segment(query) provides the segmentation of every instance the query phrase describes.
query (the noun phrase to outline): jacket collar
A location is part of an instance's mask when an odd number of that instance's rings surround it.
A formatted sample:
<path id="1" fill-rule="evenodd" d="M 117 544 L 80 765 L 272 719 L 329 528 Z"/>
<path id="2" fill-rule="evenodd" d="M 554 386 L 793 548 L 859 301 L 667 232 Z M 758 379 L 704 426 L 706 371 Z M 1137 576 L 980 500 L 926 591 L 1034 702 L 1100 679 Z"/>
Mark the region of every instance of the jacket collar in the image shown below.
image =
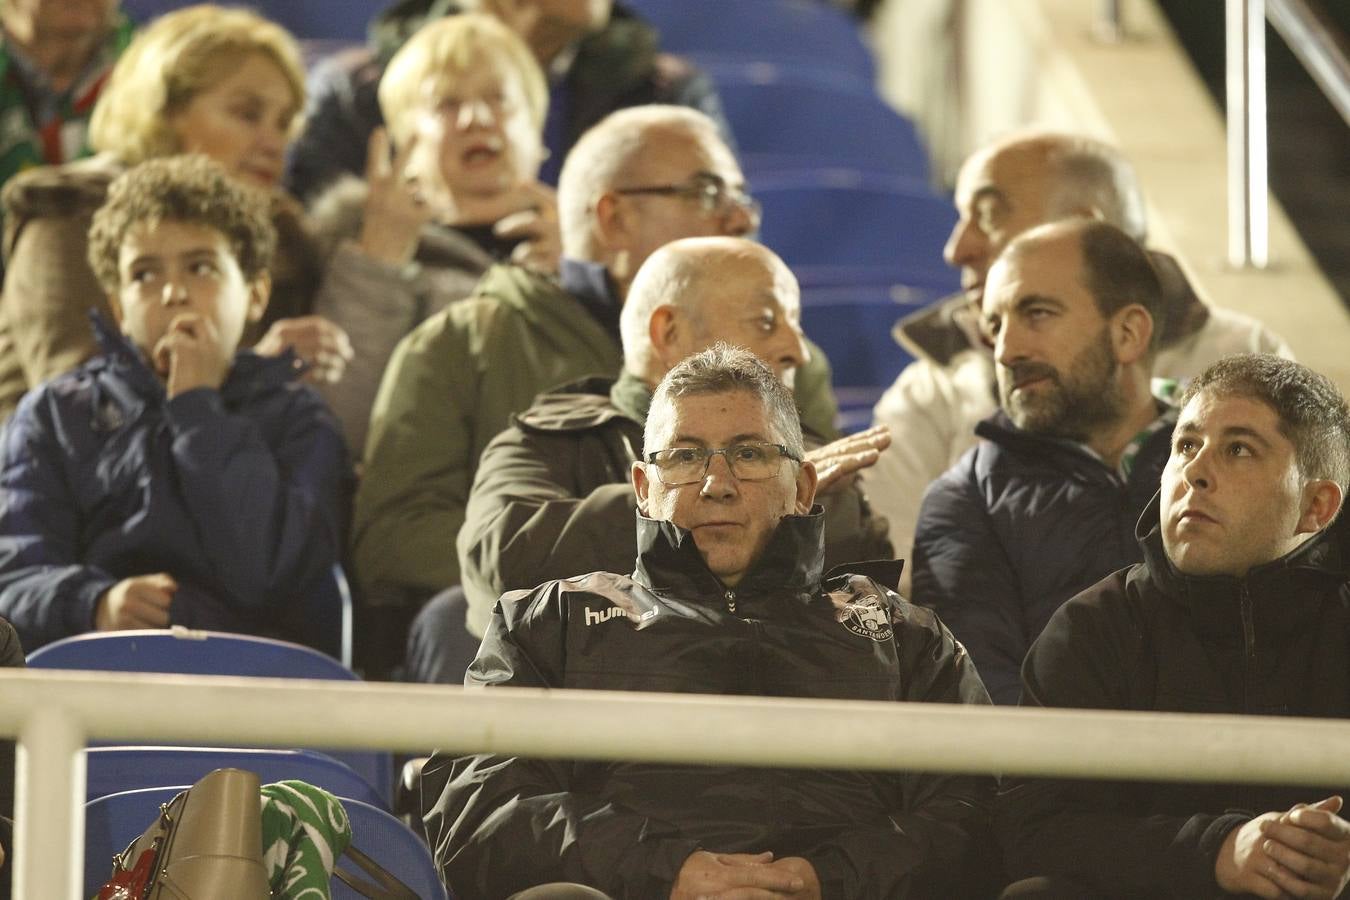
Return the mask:
<path id="1" fill-rule="evenodd" d="M 100 367 L 117 377 L 103 380 L 103 386 L 126 409 L 152 402 L 164 402 L 166 394 L 164 385 L 147 363 L 141 351 L 103 315 L 92 311 L 90 317 L 95 337 L 105 356 Z M 298 377 L 304 369 L 301 361 L 289 350 L 276 357 L 261 356 L 250 349 L 237 352 L 219 392 L 226 405 L 235 406 L 262 392 L 282 385 Z"/>
<path id="2" fill-rule="evenodd" d="M 1032 459 L 1044 459 L 1058 465 L 1079 468 L 1089 466 L 1119 478 L 1097 455 L 1075 441 L 1032 433 L 1017 427 L 1003 410 L 999 409 L 992 415 L 978 423 L 975 430 L 977 435 L 990 441 L 1017 455 Z M 1165 454 L 1171 439 L 1171 428 L 1163 427 L 1150 434 L 1135 455 L 1136 463 L 1130 471 L 1132 482 L 1137 473 L 1144 473 L 1144 477 L 1151 477 L 1148 465 L 1139 466 L 1139 461 L 1151 460 L 1159 453 Z M 1163 414 L 1174 418 L 1178 410 L 1169 407 Z"/>
<path id="3" fill-rule="evenodd" d="M 1200 633 L 1222 643 L 1242 643 L 1244 639 L 1243 600 L 1249 603 L 1252 630 L 1259 646 L 1301 630 L 1313 623 L 1324 597 L 1346 581 L 1338 529 L 1331 527 L 1283 557 L 1250 570 L 1244 577 L 1187 575 L 1176 569 L 1166 554 L 1161 535 L 1159 491 L 1144 510 L 1135 529 L 1144 557 L 1145 563 L 1131 571 L 1129 579 L 1147 579 L 1169 601 L 1181 605 Z"/>
<path id="4" fill-rule="evenodd" d="M 617 338 L 619 334 L 619 320 L 622 303 L 612 278 L 606 267 L 601 264 L 564 257 L 560 260 L 559 279 L 562 288 L 577 299 L 606 332 Z"/>
<path id="5" fill-rule="evenodd" d="M 734 590 L 739 596 L 748 598 L 767 595 L 778 597 L 790 595 L 805 601 L 813 597 L 821 581 L 824 556 L 824 515 L 821 506 L 815 506 L 807 516 L 792 515 L 782 518 L 765 550 Z M 711 601 L 719 603 L 727 589 L 708 568 L 697 547 L 691 532 L 667 521 L 651 519 L 637 513 L 637 537 L 638 555 L 634 580 L 657 593 L 670 595 L 688 602 Z"/>

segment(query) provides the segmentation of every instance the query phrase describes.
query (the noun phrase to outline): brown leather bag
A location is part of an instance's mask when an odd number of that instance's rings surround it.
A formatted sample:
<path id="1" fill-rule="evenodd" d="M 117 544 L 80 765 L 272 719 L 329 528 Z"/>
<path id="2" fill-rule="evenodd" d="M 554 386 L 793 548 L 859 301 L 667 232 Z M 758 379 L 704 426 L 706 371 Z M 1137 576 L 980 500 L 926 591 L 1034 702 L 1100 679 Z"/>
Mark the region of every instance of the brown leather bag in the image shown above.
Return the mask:
<path id="1" fill-rule="evenodd" d="M 114 877 L 99 891 L 98 900 L 264 900 L 270 893 L 261 847 L 260 782 L 256 773 L 225 767 L 207 774 L 189 789 L 162 806 L 159 818 L 114 861 Z"/>

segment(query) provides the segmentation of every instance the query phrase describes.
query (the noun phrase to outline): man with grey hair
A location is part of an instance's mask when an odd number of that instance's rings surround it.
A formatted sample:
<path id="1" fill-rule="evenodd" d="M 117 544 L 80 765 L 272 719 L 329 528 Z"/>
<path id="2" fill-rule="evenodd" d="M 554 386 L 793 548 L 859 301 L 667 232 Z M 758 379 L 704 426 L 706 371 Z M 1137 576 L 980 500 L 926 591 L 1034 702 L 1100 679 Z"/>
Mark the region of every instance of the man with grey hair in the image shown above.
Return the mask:
<path id="1" fill-rule="evenodd" d="M 480 461 L 457 545 L 472 632 L 482 633 L 500 594 L 587 570 L 625 571 L 635 554 L 632 529 L 635 498 L 627 483 L 630 464 L 641 457 L 644 424 L 655 386 L 679 361 L 720 341 L 750 350 L 789 387 L 808 354 L 799 323 L 799 289 L 794 275 L 770 249 L 744 238 L 714 237 L 674 240 L 651 255 L 633 281 L 619 321 L 625 357 L 620 376 L 585 378 L 541 395 L 487 446 Z M 892 557 L 884 522 L 873 517 L 852 475 L 873 462 L 891 438 L 883 427 L 827 444 L 808 430 L 808 456 L 819 474 L 817 493 L 826 510 L 826 564 Z M 411 640 L 410 666 L 421 680 L 460 680 L 470 659 L 444 660 L 427 638 L 448 626 L 427 626 L 420 617 Z M 429 606 L 423 617 L 442 615 Z"/>
<path id="2" fill-rule="evenodd" d="M 896 323 L 895 338 L 914 358 L 876 405 L 873 419 L 906 439 L 896 441 L 864 477 L 878 510 L 887 517 L 897 553 L 908 555 L 924 489 L 976 442 L 975 425 L 995 411 L 997 403 L 993 356 L 980 330 L 979 309 L 988 272 L 1001 251 L 1016 237 L 1035 226 L 1071 217 L 1090 217 L 1116 226 L 1142 245 L 1147 237 L 1144 198 L 1132 168 L 1114 147 L 1086 137 L 1032 130 L 1007 137 L 975 152 L 960 169 L 955 198 L 959 219 L 944 250 L 947 263 L 961 270 L 962 292 Z M 1154 374 L 1167 380 L 1187 380 L 1218 359 L 1239 352 L 1271 352 L 1292 356 L 1284 342 L 1255 319 L 1204 304 L 1192 289 L 1176 260 L 1154 251 L 1149 255 L 1163 285 L 1163 301 Z"/>
<path id="3" fill-rule="evenodd" d="M 643 455 L 630 466 L 637 509 L 637 561 L 632 575 L 600 571 L 504 595 L 465 682 L 476 687 L 519 686 L 979 704 L 988 700 L 968 658 L 933 614 L 910 605 L 889 589 L 897 574 L 895 562 L 823 572 L 823 514 L 813 504 L 819 473 L 806 455 L 793 397 L 771 369 L 747 351 L 717 345 L 677 364 L 657 385 L 645 423 Z M 435 755 L 423 769 L 422 793 L 428 834 L 446 885 L 461 896 L 502 897 L 541 883 L 580 882 L 616 897 L 669 897 L 675 900 L 727 895 L 801 898 L 983 896 L 989 887 L 987 822 L 988 778 L 911 773 L 831 772 Z"/>
<path id="4" fill-rule="evenodd" d="M 463 524 L 470 486 L 483 448 L 541 391 L 590 374 L 612 374 L 621 367 L 619 315 L 638 267 L 652 252 L 673 239 L 695 236 L 745 236 L 757 228 L 758 207 L 747 194 L 737 162 L 706 115 L 682 107 L 649 106 L 615 112 L 581 138 L 565 163 L 558 193 L 563 255 L 557 280 L 520 266 L 500 265 L 488 270 L 470 298 L 450 305 L 406 336 L 390 359 L 373 409 L 365 454 L 366 468 L 356 496 L 353 529 L 355 575 L 364 592 L 363 623 L 367 648 L 384 647 L 387 657 L 401 660 L 407 622 L 424 600 L 461 582 L 453 542 Z M 815 349 L 802 362 L 795 387 L 805 423 L 818 433 L 831 434 L 836 407 L 824 355 Z M 362 661 L 379 668 L 380 659 Z"/>

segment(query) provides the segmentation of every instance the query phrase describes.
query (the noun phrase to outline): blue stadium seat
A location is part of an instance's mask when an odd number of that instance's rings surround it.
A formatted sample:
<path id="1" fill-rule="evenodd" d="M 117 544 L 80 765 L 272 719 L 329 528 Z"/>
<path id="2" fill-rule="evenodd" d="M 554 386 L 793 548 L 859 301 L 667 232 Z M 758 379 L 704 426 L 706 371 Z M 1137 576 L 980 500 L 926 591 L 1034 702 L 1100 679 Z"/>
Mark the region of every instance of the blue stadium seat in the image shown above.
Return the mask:
<path id="1" fill-rule="evenodd" d="M 834 287 L 806 287 L 802 295 L 802 329 L 823 349 L 833 368 L 833 382 L 842 406 L 862 406 L 875 393 L 891 384 L 911 358 L 893 339 L 892 330 L 897 320 L 921 307 L 934 298 L 928 293 L 891 285 L 853 285 Z M 857 396 L 850 401 L 844 389 L 852 389 Z"/>
<path id="2" fill-rule="evenodd" d="M 658 29 L 662 49 L 694 57 L 700 63 L 718 60 L 759 59 L 788 63 L 811 63 L 852 73 L 868 83 L 876 81 L 872 53 L 865 43 L 855 21 L 845 12 L 819 0 L 626 0 L 626 4 Z"/>
<path id="3" fill-rule="evenodd" d="M 364 41 L 368 22 L 388 4 L 385 0 L 255 0 L 245 3 L 228 0 L 223 5 L 249 7 L 286 28 L 296 37 L 335 40 Z M 164 13 L 193 4 L 199 0 L 122 0 L 122 10 L 135 22 L 144 23 Z"/>
<path id="4" fill-rule="evenodd" d="M 753 68 L 743 66 L 743 78 L 723 66 L 717 82 L 724 109 L 734 134 L 743 168 L 753 181 L 757 175 L 783 169 L 825 167 L 848 168 L 910 178 L 918 184 L 926 184 L 929 177 L 928 154 L 913 123 L 870 91 L 843 83 L 825 83 L 810 75 L 784 74 L 773 76 Z"/>
<path id="5" fill-rule="evenodd" d="M 155 746 L 111 746 L 91 748 L 86 752 L 87 778 L 86 800 L 110 794 L 161 786 L 166 783 L 180 784 L 193 783 L 217 768 L 233 767 L 257 773 L 263 783 L 294 779 L 307 782 L 341 797 L 355 799 L 387 810 L 387 803 L 364 779 L 344 763 L 324 754 L 306 750 L 292 750 Z"/>
<path id="6" fill-rule="evenodd" d="M 759 238 L 786 261 L 804 285 L 876 284 L 897 283 L 944 294 L 959 289 L 959 276 L 943 262 L 942 250 L 957 217 L 950 203 L 910 180 L 854 171 L 819 170 L 757 177 L 749 186 L 765 210 Z"/>
<path id="7" fill-rule="evenodd" d="M 323 680 L 359 680 L 355 674 L 334 659 L 307 647 L 278 640 L 242 635 L 173 629 L 90 633 L 60 640 L 38 649 L 26 660 L 31 668 L 318 679 Z M 392 755 L 385 752 L 340 750 L 324 751 L 364 777 L 382 798 L 390 798 L 393 785 Z"/>
<path id="8" fill-rule="evenodd" d="M 86 804 L 85 868 L 85 896 L 92 896 L 109 876 L 112 858 L 148 827 L 158 813 L 159 807 L 185 788 L 180 785 L 122 792 L 101 797 Z M 342 798 L 352 827 L 354 845 L 400 879 L 423 900 L 448 900 L 447 892 L 440 882 L 428 849 L 413 832 L 392 816 L 373 806 L 350 798 Z M 334 879 L 332 893 L 333 900 L 352 900 L 361 896 Z M 359 870 L 349 861 L 340 861 L 341 867 L 359 875 Z"/>

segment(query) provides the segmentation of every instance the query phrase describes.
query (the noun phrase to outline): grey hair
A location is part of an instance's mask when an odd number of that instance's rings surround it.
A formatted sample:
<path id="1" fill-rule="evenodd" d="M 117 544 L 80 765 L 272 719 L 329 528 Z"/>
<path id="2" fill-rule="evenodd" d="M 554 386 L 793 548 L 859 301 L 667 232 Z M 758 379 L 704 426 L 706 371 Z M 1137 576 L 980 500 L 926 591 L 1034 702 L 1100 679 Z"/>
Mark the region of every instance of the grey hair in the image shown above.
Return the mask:
<path id="1" fill-rule="evenodd" d="M 805 454 L 799 414 L 792 393 L 758 357 L 746 350 L 719 341 L 708 349 L 687 357 L 667 373 L 655 390 L 644 429 L 644 447 L 650 452 L 658 449 L 672 418 L 674 402 L 681 397 L 728 393 L 739 390 L 760 398 L 776 438 L 800 459 Z"/>
<path id="2" fill-rule="evenodd" d="M 1281 433 L 1293 444 L 1299 470 L 1305 479 L 1335 481 L 1345 492 L 1350 486 L 1350 407 L 1336 386 L 1325 376 L 1295 362 L 1269 354 L 1241 354 L 1227 357 L 1216 362 L 1191 381 L 1180 399 L 1179 407 L 1183 407 L 1202 393 L 1223 397 L 1245 397 L 1263 402 L 1277 414 Z"/>
<path id="3" fill-rule="evenodd" d="M 616 111 L 585 132 L 569 152 L 561 170 L 557 195 L 563 254 L 576 258 L 587 258 L 584 246 L 590 234 L 595 204 L 599 197 L 628 178 L 648 144 L 650 131 L 682 131 L 720 141 L 716 126 L 707 115 L 690 108 L 670 105 L 651 104 Z"/>
<path id="4" fill-rule="evenodd" d="M 1077 207 L 1090 206 L 1099 210 L 1106 222 L 1119 228 L 1136 241 L 1143 243 L 1147 236 L 1147 218 L 1142 192 L 1134 169 L 1117 149 L 1101 141 L 1077 135 L 1053 135 L 1046 138 L 1046 159 L 1056 173 L 1046 206 L 1057 215 L 1065 215 Z"/>

